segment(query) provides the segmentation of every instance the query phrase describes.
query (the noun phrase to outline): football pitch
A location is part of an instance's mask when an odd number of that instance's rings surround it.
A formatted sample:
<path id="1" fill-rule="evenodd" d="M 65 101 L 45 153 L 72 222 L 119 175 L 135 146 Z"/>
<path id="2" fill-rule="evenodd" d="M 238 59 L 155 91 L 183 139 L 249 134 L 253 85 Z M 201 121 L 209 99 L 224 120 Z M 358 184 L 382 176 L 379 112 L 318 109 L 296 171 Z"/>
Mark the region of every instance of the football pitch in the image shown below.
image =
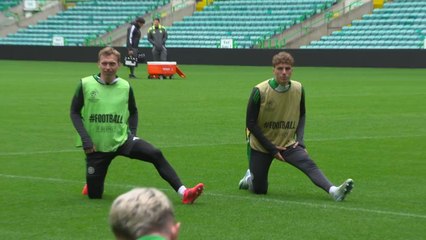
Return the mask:
<path id="1" fill-rule="evenodd" d="M 334 202 L 325 192 L 314 186 L 304 174 L 286 164 L 277 161 L 272 164 L 269 179 L 269 191 L 267 195 L 255 195 L 238 188 L 238 182 L 247 169 L 246 147 L 244 130 L 246 104 L 253 86 L 272 76 L 272 67 L 180 65 L 187 77 L 183 80 L 177 76 L 172 80 L 147 80 L 146 65 L 139 66 L 135 72 L 139 79 L 129 80 L 134 90 L 139 112 L 138 135 L 161 149 L 187 187 L 191 187 L 199 182 L 205 183 L 205 191 L 194 205 L 182 205 L 177 195 L 148 163 L 117 157 L 111 165 L 106 181 L 104 199 L 90 200 L 80 194 L 85 181 L 85 165 L 83 151 L 74 147 L 76 134 L 69 117 L 70 103 L 79 78 L 99 72 L 95 63 L 44 62 L 30 61 L 0 61 L 1 76 L 0 163 L 0 239 L 114 239 L 108 224 L 109 208 L 115 197 L 135 187 L 155 187 L 164 191 L 174 203 L 177 220 L 181 222 L 180 239 L 426 239 L 426 69 L 332 68 L 295 67 L 293 77 L 305 86 L 307 113 L 305 140 L 309 153 L 329 179 L 338 186 L 348 177 L 355 179 L 355 188 L 344 202 Z M 127 79 L 128 70 L 123 66 L 118 73 Z"/>

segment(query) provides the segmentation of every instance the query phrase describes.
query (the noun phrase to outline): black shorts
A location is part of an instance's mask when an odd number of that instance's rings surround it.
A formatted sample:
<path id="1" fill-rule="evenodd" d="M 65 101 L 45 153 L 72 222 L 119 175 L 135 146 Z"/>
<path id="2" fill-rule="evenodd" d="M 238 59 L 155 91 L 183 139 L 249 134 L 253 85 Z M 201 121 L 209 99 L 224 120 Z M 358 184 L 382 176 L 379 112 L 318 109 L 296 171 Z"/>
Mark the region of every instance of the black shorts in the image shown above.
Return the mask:
<path id="1" fill-rule="evenodd" d="M 120 156 L 125 156 L 133 159 L 137 159 L 146 161 L 151 162 L 155 160 L 150 156 L 154 152 L 158 152 L 160 151 L 149 143 L 143 140 L 132 135 L 129 135 L 128 139 L 117 150 L 113 152 L 95 152 L 87 154 L 86 155 L 87 175 L 100 176 L 105 176 L 108 168 L 111 162 L 115 157 Z M 144 154 L 140 153 L 146 153 Z"/>

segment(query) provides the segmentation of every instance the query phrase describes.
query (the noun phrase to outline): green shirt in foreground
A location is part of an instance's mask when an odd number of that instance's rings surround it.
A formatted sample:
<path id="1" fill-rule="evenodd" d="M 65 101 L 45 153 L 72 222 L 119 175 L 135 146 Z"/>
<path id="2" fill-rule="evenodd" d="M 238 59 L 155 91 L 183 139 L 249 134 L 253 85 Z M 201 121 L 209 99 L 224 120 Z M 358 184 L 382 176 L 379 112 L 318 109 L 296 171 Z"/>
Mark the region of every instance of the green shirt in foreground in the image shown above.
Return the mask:
<path id="1" fill-rule="evenodd" d="M 158 235 L 146 235 L 148 236 L 144 236 L 137 239 L 138 240 L 165 240 L 167 239 L 163 237 Z"/>

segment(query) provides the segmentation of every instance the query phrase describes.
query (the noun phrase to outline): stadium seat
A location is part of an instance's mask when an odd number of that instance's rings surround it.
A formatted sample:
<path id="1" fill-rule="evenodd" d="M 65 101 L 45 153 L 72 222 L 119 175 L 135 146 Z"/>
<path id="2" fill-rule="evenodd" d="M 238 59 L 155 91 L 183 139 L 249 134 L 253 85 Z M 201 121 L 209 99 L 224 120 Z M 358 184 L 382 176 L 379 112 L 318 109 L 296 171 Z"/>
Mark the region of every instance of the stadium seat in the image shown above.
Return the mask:
<path id="1" fill-rule="evenodd" d="M 233 39 L 234 47 L 239 48 L 252 48 L 261 41 L 281 32 L 293 25 L 299 23 L 333 5 L 337 0 L 231 0 L 226 1 L 215 1 L 210 5 L 206 6 L 202 11 L 196 12 L 191 16 L 184 17 L 182 21 L 175 22 L 167 29 L 169 38 L 166 47 L 184 46 L 189 48 L 193 47 L 216 48 L 220 46 L 221 39 Z M 151 47 L 145 36 L 140 43 L 140 47 Z"/>
<path id="2" fill-rule="evenodd" d="M 423 48 L 424 41 L 426 34 L 426 1 L 420 0 L 393 0 L 395 1 L 385 3 L 383 8 L 373 10 L 372 14 L 365 14 L 362 19 L 352 21 L 351 26 L 345 26 L 339 31 L 333 32 L 330 36 L 322 37 L 320 41 L 314 41 L 302 48 L 320 48 L 324 45 L 329 45 L 333 48 L 364 48 L 387 49 L 416 49 Z"/>
<path id="3" fill-rule="evenodd" d="M 19 5 L 22 1 L 23 0 L 2 0 L 0 3 L 0 12 L 2 12 L 12 7 Z"/>
<path id="4" fill-rule="evenodd" d="M 90 41 L 128 22 L 136 17 L 144 14 L 155 9 L 163 4 L 166 4 L 170 1 L 122 1 L 100 0 L 94 1 L 78 1 L 75 6 L 39 22 L 35 25 L 31 25 L 26 28 L 19 29 L 17 33 L 8 35 L 4 38 L 0 38 L 0 44 L 17 45 L 36 45 L 45 46 L 52 45 L 53 36 L 62 36 L 65 40 L 65 45 L 76 46 L 80 46 L 90 44 Z M 14 2 L 9 0 L 2 3 L 9 2 Z"/>

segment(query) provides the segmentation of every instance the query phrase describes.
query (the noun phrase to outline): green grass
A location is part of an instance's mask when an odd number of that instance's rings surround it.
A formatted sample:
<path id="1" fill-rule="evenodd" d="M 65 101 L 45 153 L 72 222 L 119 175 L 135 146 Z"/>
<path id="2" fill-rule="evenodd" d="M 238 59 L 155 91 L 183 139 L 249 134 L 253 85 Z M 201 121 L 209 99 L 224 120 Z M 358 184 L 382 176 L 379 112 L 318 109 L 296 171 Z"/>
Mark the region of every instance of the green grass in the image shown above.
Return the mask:
<path id="1" fill-rule="evenodd" d="M 181 65 L 188 78 L 172 80 L 147 80 L 145 66 L 140 66 L 136 72 L 140 79 L 129 81 L 134 89 L 140 114 L 138 134 L 161 149 L 188 187 L 203 181 L 206 187 L 204 195 L 192 206 L 182 205 L 177 195 L 158 175 L 152 165 L 119 157 L 112 163 L 106 182 L 106 192 L 103 200 L 89 200 L 80 194 L 84 181 L 84 157 L 81 151 L 73 147 L 76 134 L 69 119 L 70 100 L 80 78 L 98 71 L 96 64 L 55 62 L 15 61 L 0 61 L 1 76 L 0 161 L 0 239 L 113 239 L 107 218 L 110 205 L 115 197 L 136 186 L 153 186 L 165 191 L 174 204 L 178 221 L 182 222 L 180 239 L 423 239 L 426 234 L 426 163 L 426 104 L 426 69 L 318 68 L 296 67 L 293 78 L 304 83 L 307 103 L 307 122 L 305 137 L 309 153 L 332 182 L 339 184 L 349 176 L 355 180 L 355 189 L 345 202 L 335 203 L 323 191 L 316 187 L 301 173 L 285 164 L 274 162 L 270 172 L 268 196 L 259 196 L 238 190 L 237 186 L 247 167 L 244 136 L 245 108 L 252 87 L 272 74 L 272 67 L 203 66 Z M 118 75 L 127 76 L 127 69 L 122 68 Z"/>

